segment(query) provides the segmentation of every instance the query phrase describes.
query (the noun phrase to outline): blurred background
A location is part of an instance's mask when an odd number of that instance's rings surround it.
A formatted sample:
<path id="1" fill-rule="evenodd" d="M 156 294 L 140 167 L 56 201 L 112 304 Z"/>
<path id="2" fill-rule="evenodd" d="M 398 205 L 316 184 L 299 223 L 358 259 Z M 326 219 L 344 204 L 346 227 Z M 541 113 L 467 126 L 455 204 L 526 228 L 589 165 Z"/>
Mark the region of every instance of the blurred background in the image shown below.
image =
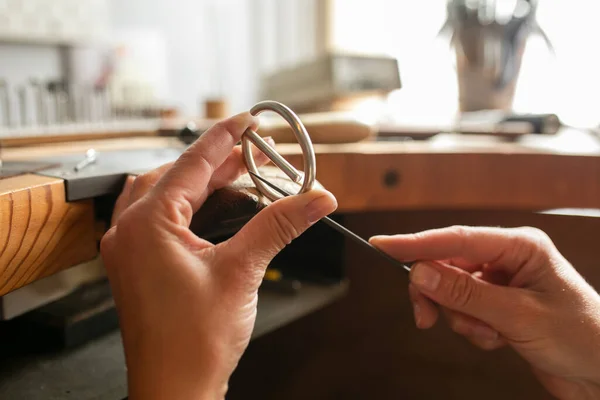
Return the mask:
<path id="1" fill-rule="evenodd" d="M 182 0 L 175 2 L 165 0 L 0 0 L 0 88 L 3 126 L 13 128 L 62 122 L 168 115 L 217 118 L 249 109 L 256 102 L 267 98 L 281 101 L 301 112 L 348 110 L 371 121 L 418 125 L 445 124 L 455 120 L 459 111 L 496 110 L 520 114 L 555 114 L 564 124 L 582 127 L 596 127 L 600 121 L 598 92 L 600 88 L 600 55 L 594 50 L 594 23 L 600 4 L 592 0 L 550 1 L 500 0 L 496 1 L 392 0 Z M 328 65 L 336 65 L 320 76 L 318 71 Z"/>
<path id="2" fill-rule="evenodd" d="M 126 374 L 116 312 L 98 248 L 126 178 L 174 160 L 215 121 L 249 109 L 261 100 L 278 100 L 299 114 L 317 146 L 319 182 L 335 194 L 340 206 L 334 217 L 363 238 L 382 233 L 406 233 L 452 225 L 535 226 L 546 231 L 589 282 L 600 288 L 597 236 L 600 229 L 600 56 L 595 39 L 600 2 L 593 0 L 0 0 L 0 221 L 0 344 L 0 398 L 121 400 L 126 394 Z M 548 398 L 525 362 L 506 349 L 492 355 L 479 351 L 442 324 L 424 333 L 413 325 L 403 272 L 390 270 L 349 241 L 317 226 L 287 247 L 287 253 L 273 262 L 263 282 L 254 337 L 231 381 L 229 398 L 321 399 L 420 398 L 469 399 Z M 216 215 L 191 227 L 196 235 L 222 241 L 257 210 L 254 198 L 247 206 L 218 198 L 201 209 Z M 303 158 L 288 125 L 277 116 L 261 120 L 259 134 L 275 138 L 278 151 L 298 168 Z"/>

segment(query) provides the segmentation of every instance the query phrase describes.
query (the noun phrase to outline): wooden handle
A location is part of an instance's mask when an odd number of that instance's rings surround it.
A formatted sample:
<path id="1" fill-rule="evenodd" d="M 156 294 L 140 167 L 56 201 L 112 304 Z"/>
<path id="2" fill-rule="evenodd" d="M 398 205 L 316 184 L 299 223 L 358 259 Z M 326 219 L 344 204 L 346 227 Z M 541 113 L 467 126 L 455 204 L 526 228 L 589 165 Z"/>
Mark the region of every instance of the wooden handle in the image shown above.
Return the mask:
<path id="1" fill-rule="evenodd" d="M 370 139 L 375 136 L 376 132 L 374 126 L 364 123 L 353 117 L 347 114 L 321 113 L 323 114 L 311 114 L 299 115 L 309 134 L 313 143 L 332 144 L 357 142 Z M 280 118 L 275 119 L 270 119 L 262 122 L 258 132 L 263 137 L 270 136 L 274 139 L 276 143 L 297 143 L 296 139 L 289 125 Z"/>

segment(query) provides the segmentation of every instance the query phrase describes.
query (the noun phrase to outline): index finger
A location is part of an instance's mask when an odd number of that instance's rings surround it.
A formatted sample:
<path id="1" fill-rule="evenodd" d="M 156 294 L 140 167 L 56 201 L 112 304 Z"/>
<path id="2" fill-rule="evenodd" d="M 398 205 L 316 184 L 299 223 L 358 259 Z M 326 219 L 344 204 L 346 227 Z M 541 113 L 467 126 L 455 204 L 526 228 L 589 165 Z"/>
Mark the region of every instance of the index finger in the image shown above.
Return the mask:
<path id="1" fill-rule="evenodd" d="M 531 258 L 535 251 L 539 249 L 533 234 L 521 228 L 499 228 L 454 226 L 447 228 L 429 230 L 415 234 L 386 236 L 375 236 L 369 240 L 372 244 L 396 258 L 403 261 L 438 260 L 460 258 L 474 264 L 483 264 L 487 263 L 503 267 L 508 272 L 514 273 Z"/>
<path id="2" fill-rule="evenodd" d="M 258 119 L 249 113 L 245 112 L 217 123 L 200 136 L 178 159 L 173 166 L 161 179 L 155 187 L 154 194 L 165 197 L 179 206 L 183 207 L 180 211 L 188 221 L 200 207 L 212 175 L 220 167 L 230 154 L 235 146 L 240 140 L 244 132 L 249 128 L 256 130 L 258 126 Z"/>

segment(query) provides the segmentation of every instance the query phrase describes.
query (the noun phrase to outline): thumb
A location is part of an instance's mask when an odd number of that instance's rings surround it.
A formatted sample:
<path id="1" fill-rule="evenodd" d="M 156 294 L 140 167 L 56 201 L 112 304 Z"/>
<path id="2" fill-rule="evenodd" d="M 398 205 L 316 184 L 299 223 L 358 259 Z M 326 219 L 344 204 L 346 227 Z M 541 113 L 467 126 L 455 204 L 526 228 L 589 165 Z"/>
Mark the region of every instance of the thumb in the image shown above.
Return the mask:
<path id="1" fill-rule="evenodd" d="M 522 289 L 495 285 L 480 279 L 466 271 L 458 268 L 437 262 L 418 262 L 411 268 L 410 277 L 411 283 L 418 288 L 420 292 L 435 302 L 452 310 L 458 311 L 482 321 L 495 328 L 505 327 L 519 308 L 518 302 L 522 299 Z"/>
<path id="2" fill-rule="evenodd" d="M 334 211 L 337 207 L 337 201 L 331 193 L 320 189 L 315 189 L 306 193 L 287 197 L 277 200 L 262 210 L 228 241 L 228 248 L 239 259 L 243 260 L 243 265 L 249 265 L 254 268 L 265 269 L 272 259 L 287 245 L 320 219 Z"/>

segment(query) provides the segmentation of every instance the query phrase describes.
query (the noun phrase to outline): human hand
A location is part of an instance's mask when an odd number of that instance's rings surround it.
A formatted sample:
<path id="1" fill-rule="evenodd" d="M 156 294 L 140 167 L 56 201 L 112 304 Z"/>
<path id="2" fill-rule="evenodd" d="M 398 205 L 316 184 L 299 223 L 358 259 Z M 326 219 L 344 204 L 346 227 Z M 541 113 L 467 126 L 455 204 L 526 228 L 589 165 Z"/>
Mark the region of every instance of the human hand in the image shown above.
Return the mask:
<path id="1" fill-rule="evenodd" d="M 600 398 L 600 297 L 559 252 L 545 233 L 533 228 L 474 228 L 459 226 L 407 235 L 371 237 L 371 243 L 399 260 L 410 261 L 418 260 L 411 269 L 409 290 L 417 326 L 424 329 L 433 326 L 438 318 L 437 303 L 454 331 L 466 337 L 478 347 L 490 350 L 509 344 L 531 364 L 536 375 L 549 392 L 562 399 Z"/>
<path id="2" fill-rule="evenodd" d="M 245 171 L 240 147 L 235 145 L 249 126 L 256 130 L 257 119 L 246 112 L 218 123 L 199 138 L 177 161 L 128 181 L 115 206 L 113 225 L 101 241 L 101 250 L 119 315 L 128 371 L 130 399 L 205 399 L 224 398 L 228 380 L 248 344 L 255 321 L 258 289 L 267 266 L 274 256 L 312 224 L 333 211 L 337 205 L 333 196 L 325 191 L 316 189 L 304 194 L 278 200 L 261 211 L 229 240 L 215 245 L 199 238 L 190 231 L 189 226 L 193 215 L 213 191 L 230 183 Z M 258 150 L 254 159 L 262 165 L 268 160 Z"/>

